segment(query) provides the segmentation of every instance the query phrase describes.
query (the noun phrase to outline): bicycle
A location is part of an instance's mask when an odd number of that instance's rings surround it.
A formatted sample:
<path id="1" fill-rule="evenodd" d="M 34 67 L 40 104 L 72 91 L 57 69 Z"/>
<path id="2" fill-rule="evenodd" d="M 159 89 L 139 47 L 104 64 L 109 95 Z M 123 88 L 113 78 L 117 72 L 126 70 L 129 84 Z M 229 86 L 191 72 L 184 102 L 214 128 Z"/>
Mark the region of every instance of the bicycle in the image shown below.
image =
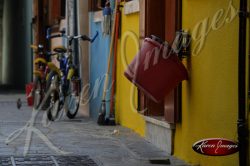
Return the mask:
<path id="1" fill-rule="evenodd" d="M 48 29 L 47 34 L 47 39 L 62 37 L 67 39 L 67 47 L 62 46 L 54 48 L 53 51 L 58 55 L 57 59 L 60 64 L 59 73 L 53 71 L 49 73 L 50 80 L 48 80 L 48 85 L 50 85 L 50 97 L 50 105 L 47 111 L 47 118 L 53 122 L 57 117 L 59 112 L 64 108 L 66 115 L 69 119 L 73 119 L 76 115 L 78 111 L 80 102 L 81 83 L 81 79 L 78 70 L 79 64 L 75 64 L 73 54 L 73 41 L 80 41 L 78 40 L 87 41 L 93 43 L 98 35 L 98 31 L 92 39 L 85 35 L 69 36 L 65 35 L 64 31 L 59 32 L 59 34 L 54 35 L 50 35 L 50 29 Z"/>
<path id="2" fill-rule="evenodd" d="M 50 56 L 54 55 L 56 55 L 49 52 L 45 52 L 44 50 L 44 46 L 40 44 L 38 46 L 34 45 L 29 46 L 34 50 L 35 50 L 36 56 L 34 62 L 34 70 L 33 74 L 34 74 L 33 88 L 32 93 L 34 101 L 33 106 L 35 109 L 39 109 L 46 92 L 46 83 L 48 78 L 48 74 L 51 69 L 49 60 L 48 60 Z M 43 104 L 45 105 L 41 108 L 45 110 L 48 108 L 48 104 Z"/>

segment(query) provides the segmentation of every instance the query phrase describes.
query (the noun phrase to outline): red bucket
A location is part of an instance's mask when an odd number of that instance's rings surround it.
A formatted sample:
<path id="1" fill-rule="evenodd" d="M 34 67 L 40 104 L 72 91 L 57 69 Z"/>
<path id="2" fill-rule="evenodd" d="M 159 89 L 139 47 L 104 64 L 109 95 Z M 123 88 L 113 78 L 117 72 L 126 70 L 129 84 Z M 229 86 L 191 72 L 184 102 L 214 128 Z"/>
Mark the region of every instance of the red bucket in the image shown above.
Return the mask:
<path id="1" fill-rule="evenodd" d="M 127 78 L 139 88 L 144 94 L 155 102 L 159 102 L 163 100 L 166 95 L 170 92 L 182 81 L 188 79 L 188 74 L 186 69 L 179 59 L 175 53 L 170 53 L 170 49 L 168 45 L 159 42 L 150 38 L 145 38 L 144 42 L 140 51 L 128 67 L 124 74 Z"/>
<path id="2" fill-rule="evenodd" d="M 28 83 L 30 84 L 26 84 L 26 97 L 28 106 L 33 106 L 33 97 L 32 93 L 33 87 L 33 83 Z"/>

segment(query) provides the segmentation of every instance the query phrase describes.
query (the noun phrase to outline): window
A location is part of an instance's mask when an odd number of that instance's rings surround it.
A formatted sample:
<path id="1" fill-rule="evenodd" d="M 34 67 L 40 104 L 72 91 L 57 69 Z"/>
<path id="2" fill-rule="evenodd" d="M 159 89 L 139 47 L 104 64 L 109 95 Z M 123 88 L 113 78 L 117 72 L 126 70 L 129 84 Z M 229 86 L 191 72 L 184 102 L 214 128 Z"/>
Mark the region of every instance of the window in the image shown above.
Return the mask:
<path id="1" fill-rule="evenodd" d="M 66 14 L 66 0 L 61 0 L 61 17 L 64 18 L 65 18 Z"/>
<path id="2" fill-rule="evenodd" d="M 65 18 L 66 12 L 66 0 L 50 0 L 48 6 L 49 4 L 49 25 L 52 26 L 59 23 L 60 19 Z"/>
<path id="3" fill-rule="evenodd" d="M 143 39 L 148 36 L 153 34 L 163 39 L 164 39 L 170 43 L 174 40 L 176 31 L 177 30 L 181 29 L 181 0 L 144 0 L 140 5 L 140 39 Z M 147 98 L 147 97 L 139 91 L 139 101 L 140 110 L 146 110 L 144 114 L 147 116 L 159 117 L 160 116 L 164 117 L 165 120 L 170 123 L 176 123 L 180 118 L 180 114 L 179 114 L 181 106 L 180 107 L 181 101 L 181 87 L 178 87 L 165 97 L 164 101 L 160 103 L 156 103 Z M 155 19 L 160 18 L 162 19 Z"/>
<path id="4" fill-rule="evenodd" d="M 108 0 L 89 0 L 89 11 L 96 11 L 100 10 L 105 7 L 105 5 L 107 1 Z"/>

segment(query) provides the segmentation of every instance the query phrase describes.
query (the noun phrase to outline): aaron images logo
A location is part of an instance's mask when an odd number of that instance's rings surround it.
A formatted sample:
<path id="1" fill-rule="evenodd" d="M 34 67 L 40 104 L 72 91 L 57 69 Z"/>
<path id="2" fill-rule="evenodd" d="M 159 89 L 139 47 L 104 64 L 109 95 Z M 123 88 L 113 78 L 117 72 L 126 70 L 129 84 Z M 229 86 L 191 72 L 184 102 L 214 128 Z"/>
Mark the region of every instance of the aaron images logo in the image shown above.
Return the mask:
<path id="1" fill-rule="evenodd" d="M 238 153 L 238 144 L 235 142 L 227 139 L 219 138 L 212 138 L 208 139 L 204 139 L 197 142 L 192 147 L 194 151 L 198 153 L 203 155 L 214 156 L 224 156 L 236 153 L 237 151 Z"/>

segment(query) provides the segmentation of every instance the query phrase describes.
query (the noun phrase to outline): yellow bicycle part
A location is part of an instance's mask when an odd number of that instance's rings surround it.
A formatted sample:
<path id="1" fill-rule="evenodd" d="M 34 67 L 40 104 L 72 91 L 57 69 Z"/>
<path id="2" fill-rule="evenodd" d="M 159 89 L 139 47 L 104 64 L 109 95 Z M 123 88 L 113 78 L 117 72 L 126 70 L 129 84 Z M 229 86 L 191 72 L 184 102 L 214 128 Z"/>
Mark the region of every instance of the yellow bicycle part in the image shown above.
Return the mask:
<path id="1" fill-rule="evenodd" d="M 55 72 L 61 77 L 62 76 L 62 72 L 61 71 L 54 63 L 50 62 L 47 63 L 49 64 L 47 64 L 50 70 L 54 71 Z"/>
<path id="2" fill-rule="evenodd" d="M 42 63 L 47 64 L 47 61 L 43 58 L 36 58 L 34 61 L 35 64 L 41 62 Z"/>
<path id="3" fill-rule="evenodd" d="M 75 72 L 76 71 L 72 68 L 70 68 L 68 72 L 67 79 L 68 80 L 70 80 L 73 76 Z"/>
<path id="4" fill-rule="evenodd" d="M 34 45 L 30 45 L 31 48 L 35 50 L 39 49 L 38 48 L 38 46 Z"/>
<path id="5" fill-rule="evenodd" d="M 32 73 L 36 76 L 42 77 L 42 72 L 37 70 L 36 70 Z"/>

